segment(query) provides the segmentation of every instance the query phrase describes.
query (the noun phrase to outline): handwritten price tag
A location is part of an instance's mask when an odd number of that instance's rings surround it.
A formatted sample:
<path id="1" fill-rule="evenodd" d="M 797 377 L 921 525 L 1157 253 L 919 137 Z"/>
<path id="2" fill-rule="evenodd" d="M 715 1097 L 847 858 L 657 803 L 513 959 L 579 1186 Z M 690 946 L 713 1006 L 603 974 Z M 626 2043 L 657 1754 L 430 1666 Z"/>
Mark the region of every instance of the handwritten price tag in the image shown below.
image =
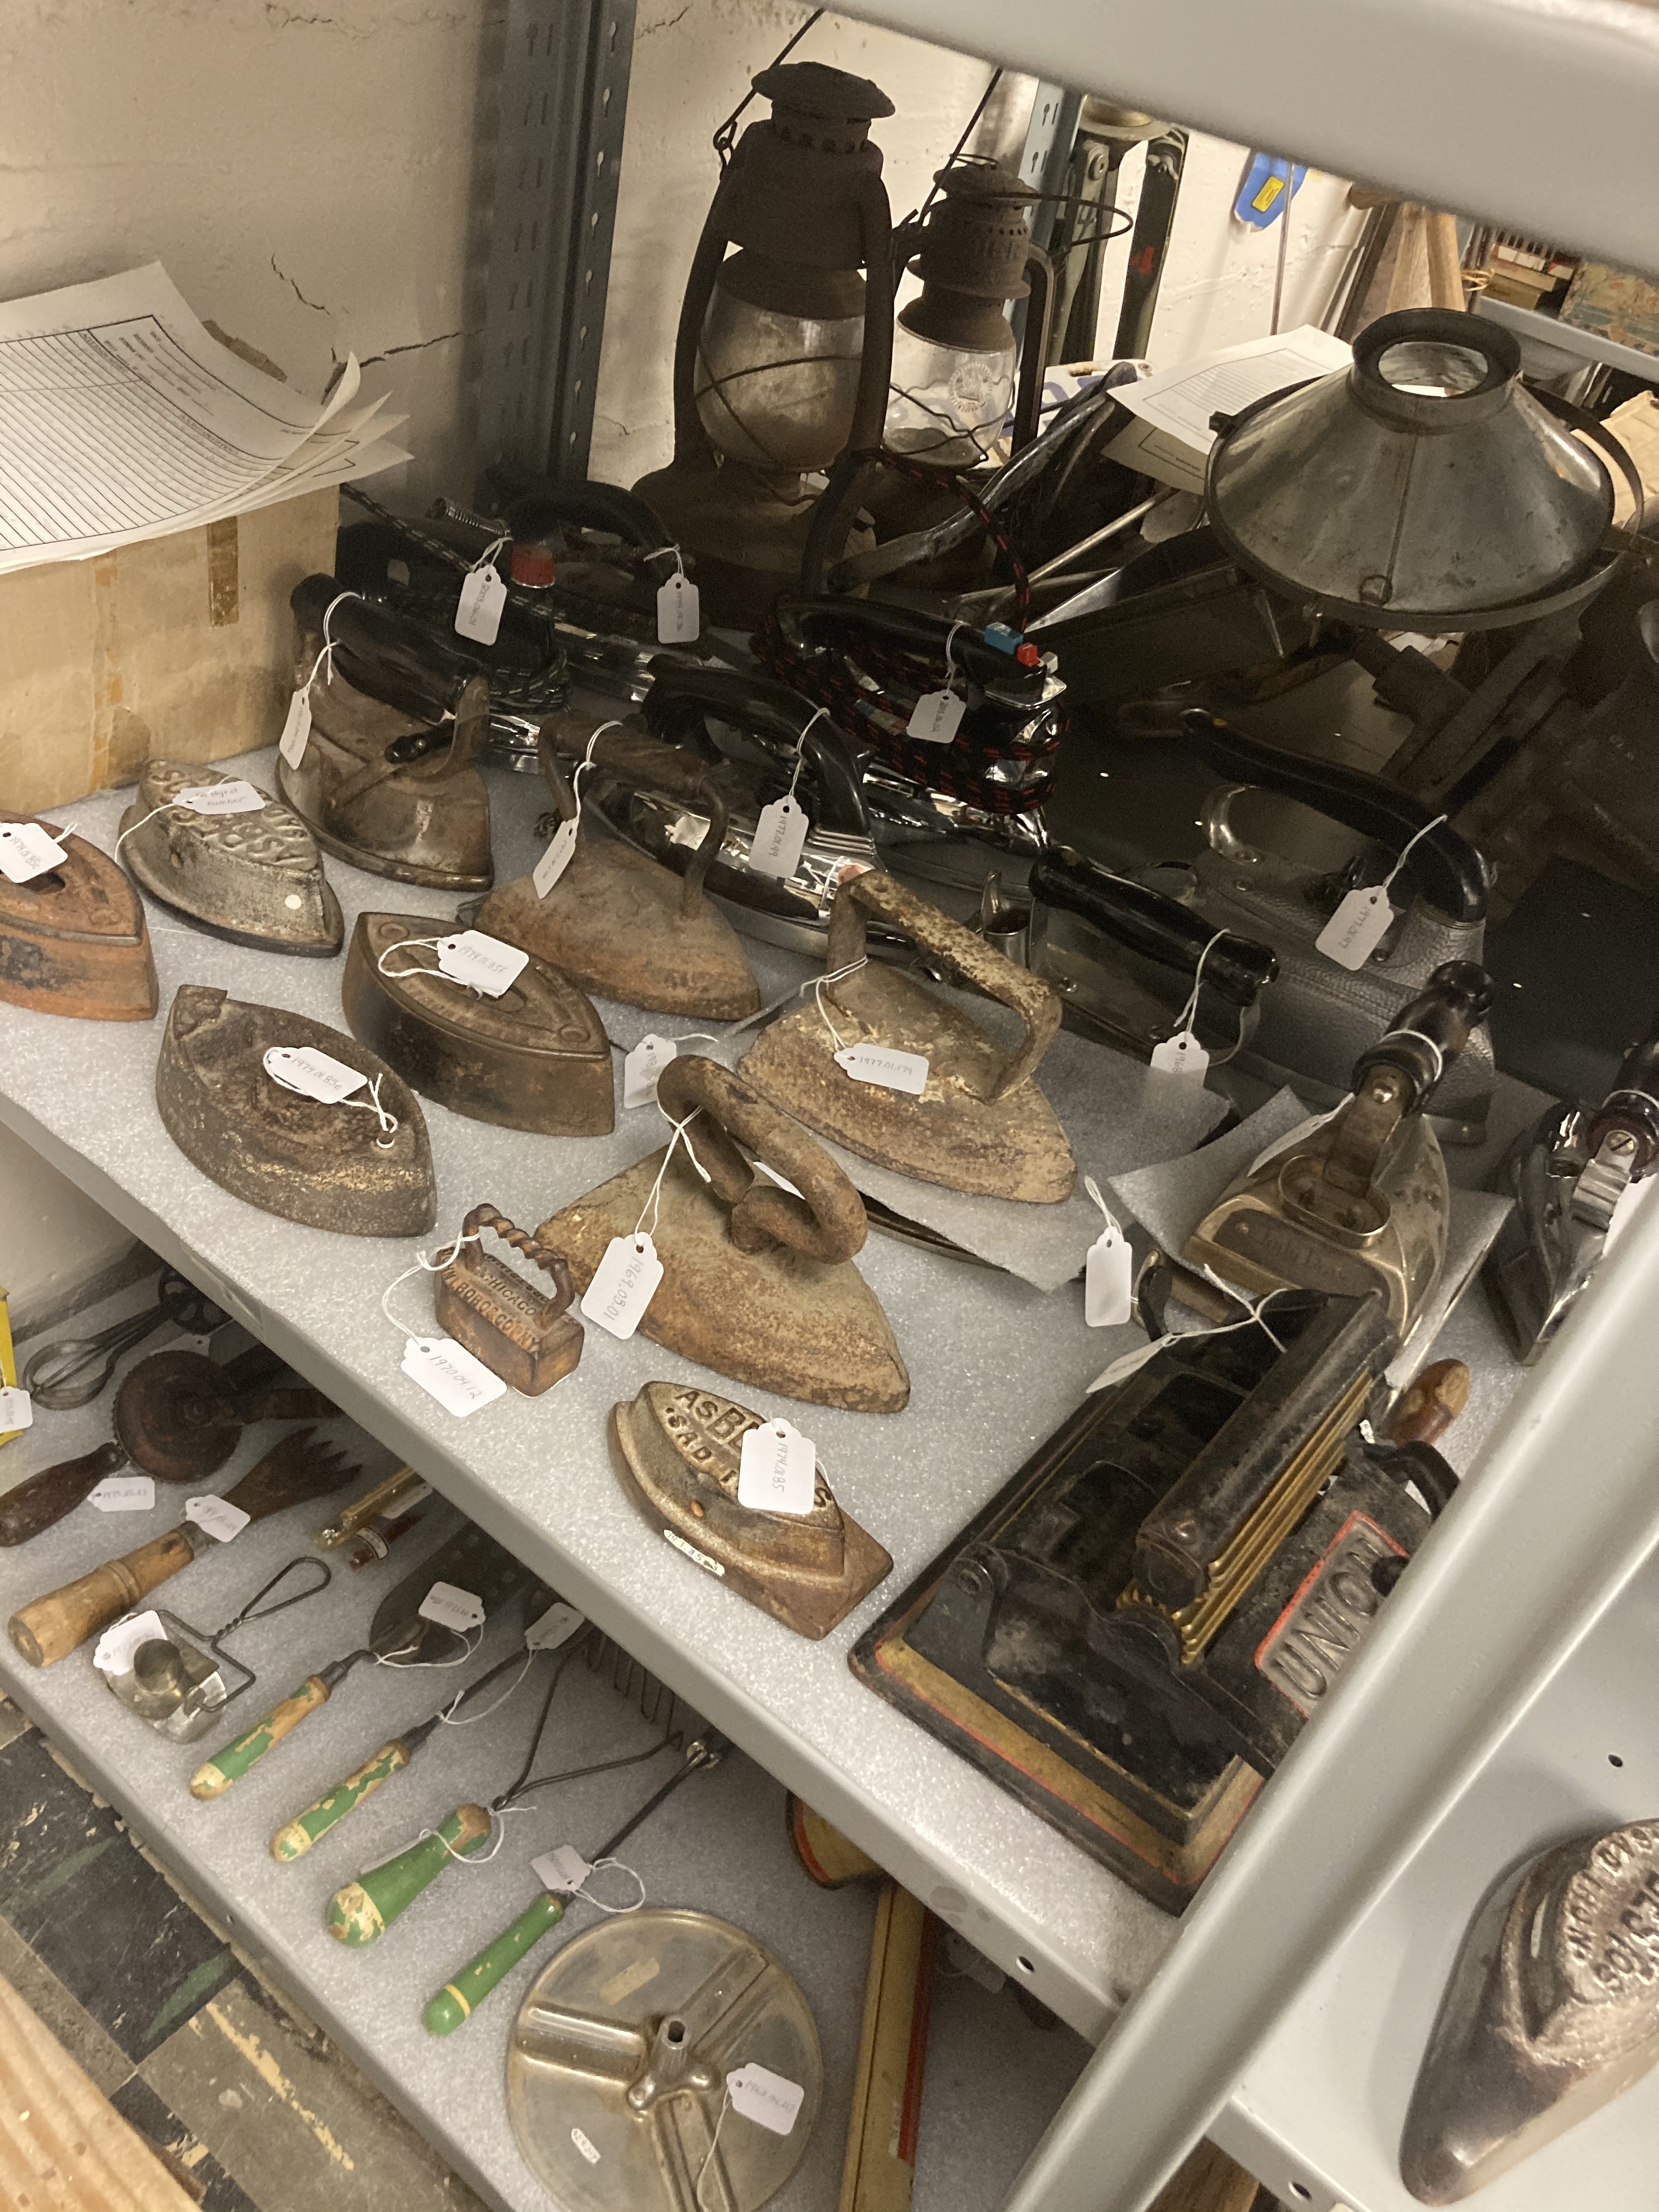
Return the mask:
<path id="1" fill-rule="evenodd" d="M 792 2132 L 805 2097 L 805 2087 L 752 2061 L 726 2075 L 726 2085 L 733 2112 L 781 2136 Z"/>
<path id="2" fill-rule="evenodd" d="M 0 1387 L 0 1436 L 6 1436 L 30 1428 L 33 1422 L 32 1401 L 29 1392 L 18 1386 Z"/>
<path id="3" fill-rule="evenodd" d="M 559 825 L 532 872 L 532 884 L 538 899 L 545 898 L 563 875 L 575 853 L 579 833 L 578 820 L 574 817 Z"/>
<path id="4" fill-rule="evenodd" d="M 243 779 L 226 779 L 216 783 L 179 789 L 174 804 L 202 815 L 222 816 L 262 810 L 267 802 L 258 791 Z"/>
<path id="5" fill-rule="evenodd" d="M 586 1623 L 586 1617 L 564 1601 L 556 1601 L 526 1632 L 526 1647 L 532 1651 L 561 1647 Z"/>
<path id="6" fill-rule="evenodd" d="M 1151 1054 L 1151 1069 L 1160 1074 L 1170 1075 L 1201 1083 L 1209 1065 L 1209 1055 L 1192 1031 L 1184 1030 L 1157 1046 Z"/>
<path id="7" fill-rule="evenodd" d="M 449 1338 L 426 1340 L 411 1337 L 407 1340 L 400 1369 L 453 1416 L 465 1419 L 505 1394 L 507 1384 L 463 1346 Z"/>
<path id="8" fill-rule="evenodd" d="M 268 1074 L 283 1086 L 319 1103 L 337 1104 L 366 1085 L 368 1078 L 317 1048 L 308 1046 L 301 1048 L 273 1047 L 265 1051 L 263 1063 Z"/>
<path id="9" fill-rule="evenodd" d="M 280 757 L 289 768 L 297 769 L 302 761 L 307 747 L 312 723 L 308 686 L 294 691 L 278 746 Z"/>
<path id="10" fill-rule="evenodd" d="M 792 877 L 799 861 L 811 822 L 804 809 L 793 799 L 784 797 L 762 809 L 750 848 L 749 866 L 753 872 L 780 880 Z"/>
<path id="11" fill-rule="evenodd" d="M 573 1895 L 579 1893 L 592 1871 L 591 1866 L 573 1846 L 565 1844 L 531 1861 L 532 1871 L 550 1893 Z"/>
<path id="12" fill-rule="evenodd" d="M 839 1049 L 833 1056 L 837 1063 L 852 1079 L 919 1096 L 925 1091 L 930 1065 L 927 1057 L 866 1042 Z"/>
<path id="13" fill-rule="evenodd" d="M 966 710 L 966 700 L 950 690 L 941 690 L 920 696 L 909 718 L 906 734 L 920 742 L 945 744 L 953 742 Z"/>
<path id="14" fill-rule="evenodd" d="M 460 1634 L 482 1626 L 486 1617 L 483 1601 L 474 1594 L 441 1580 L 434 1582 L 418 1608 L 418 1615 Z"/>
<path id="15" fill-rule="evenodd" d="M 738 1494 L 739 1504 L 748 1509 L 801 1516 L 811 1512 L 814 1503 L 816 1451 L 812 1442 L 781 1419 L 746 1431 L 743 1437 Z"/>
<path id="16" fill-rule="evenodd" d="M 0 873 L 14 883 L 22 884 L 64 863 L 69 858 L 65 850 L 36 822 L 0 823 Z"/>
<path id="17" fill-rule="evenodd" d="M 489 997 L 500 997 L 517 979 L 529 962 L 529 953 L 476 930 L 469 929 L 453 936 L 440 939 L 435 945 L 441 972 L 455 981 L 473 986 Z"/>
<path id="18" fill-rule="evenodd" d="M 486 647 L 495 643 L 507 595 L 507 586 L 493 564 L 469 572 L 461 584 L 454 623 L 455 632 Z"/>
<path id="19" fill-rule="evenodd" d="M 658 641 L 669 644 L 696 641 L 700 634 L 700 595 L 697 588 L 681 573 L 668 580 L 659 590 L 656 599 L 656 617 Z"/>
<path id="20" fill-rule="evenodd" d="M 92 1662 L 98 1670 L 107 1674 L 124 1674 L 131 1671 L 133 1656 L 143 1644 L 164 1638 L 167 1633 L 158 1615 L 152 1610 L 128 1615 L 105 1632 L 94 1649 Z"/>
<path id="21" fill-rule="evenodd" d="M 612 1239 L 580 1303 L 583 1315 L 620 1340 L 631 1340 L 665 1273 L 650 1237 L 642 1233 Z"/>
<path id="22" fill-rule="evenodd" d="M 220 1496 L 203 1496 L 186 1499 L 184 1517 L 202 1528 L 205 1533 L 220 1543 L 230 1543 L 250 1522 L 251 1516 Z"/>
<path id="23" fill-rule="evenodd" d="M 1121 1326 L 1131 1320 L 1132 1291 L 1132 1257 L 1129 1244 L 1120 1226 L 1112 1221 L 1088 1250 L 1085 1260 L 1085 1317 L 1086 1325 L 1095 1328 Z"/>
<path id="24" fill-rule="evenodd" d="M 649 1033 L 624 1057 L 623 1105 L 626 1110 L 649 1104 L 656 1100 L 658 1078 L 677 1054 L 675 1042 Z"/>
<path id="25" fill-rule="evenodd" d="M 1363 968 L 1383 937 L 1395 916 L 1386 886 L 1378 885 L 1348 892 L 1316 939 L 1316 948 L 1346 970 L 1356 971 Z"/>
<path id="26" fill-rule="evenodd" d="M 153 1479 L 147 1475 L 106 1477 L 89 1493 L 88 1501 L 95 1510 L 104 1512 L 152 1510 L 155 1502 L 155 1486 Z"/>

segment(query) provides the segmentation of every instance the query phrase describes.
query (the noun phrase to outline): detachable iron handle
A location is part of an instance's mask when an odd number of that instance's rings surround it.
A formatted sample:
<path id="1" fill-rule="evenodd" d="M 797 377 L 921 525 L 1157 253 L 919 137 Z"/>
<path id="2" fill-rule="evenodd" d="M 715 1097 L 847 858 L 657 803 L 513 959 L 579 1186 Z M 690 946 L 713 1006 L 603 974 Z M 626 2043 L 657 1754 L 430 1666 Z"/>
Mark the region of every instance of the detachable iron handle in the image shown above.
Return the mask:
<path id="1" fill-rule="evenodd" d="M 541 542 L 565 525 L 615 534 L 635 555 L 650 555 L 640 565 L 659 584 L 677 572 L 672 531 L 649 504 L 635 494 L 616 486 L 591 480 L 561 481 L 544 477 L 511 501 L 505 518 L 516 542 Z"/>
<path id="2" fill-rule="evenodd" d="M 357 690 L 429 725 L 459 715 L 464 693 L 478 678 L 476 662 L 407 616 L 352 592 L 334 576 L 315 574 L 301 580 L 289 600 L 303 641 L 302 650 L 313 660 L 322 647 L 325 618 L 334 647 L 332 669 Z"/>
<path id="3" fill-rule="evenodd" d="M 1413 837 L 1419 838 L 1401 872 L 1398 904 L 1406 906 L 1409 890 L 1454 920 L 1473 924 L 1486 918 L 1489 885 L 1485 861 L 1477 849 L 1444 821 L 1430 829 L 1439 810 L 1365 772 L 1293 754 L 1255 740 L 1204 708 L 1171 708 L 1153 703 L 1124 708 L 1119 719 L 1120 735 L 1184 738 L 1205 763 L 1224 776 L 1293 799 L 1399 854 Z"/>
<path id="4" fill-rule="evenodd" d="M 575 811 L 575 798 L 559 757 L 584 759 L 592 743 L 595 766 L 638 787 L 654 790 L 706 813 L 709 823 L 684 872 L 680 914 L 687 920 L 702 912 L 704 879 L 724 841 L 729 821 L 729 810 L 706 764 L 641 731 L 622 725 L 604 731 L 594 744 L 594 732 L 603 726 L 596 718 L 565 714 L 543 725 L 538 733 L 538 757 L 562 818 L 568 821 Z"/>
<path id="5" fill-rule="evenodd" d="M 853 744 L 818 707 L 784 684 L 711 665 L 693 665 L 659 653 L 647 665 L 653 686 L 642 708 L 653 734 L 676 746 L 693 738 L 711 716 L 750 730 L 789 762 L 799 749 L 816 795 L 815 826 L 840 835 L 872 838 L 860 760 Z"/>
<path id="6" fill-rule="evenodd" d="M 334 1894 L 325 1911 L 325 1926 L 336 1939 L 355 1948 L 375 1941 L 456 1858 L 471 1856 L 481 1849 L 490 1833 L 491 1815 L 483 1806 L 471 1802 L 456 1808 L 437 1829 L 379 1867 L 367 1872 Z"/>
<path id="7" fill-rule="evenodd" d="M 1659 1161 L 1659 1014 L 1656 1014 L 1646 1035 L 1628 1051 L 1619 1070 L 1615 1083 L 1598 1112 L 1590 1120 L 1584 1142 L 1592 1159 L 1609 1133 L 1623 1131 L 1636 1139 L 1637 1158 L 1629 1179 L 1634 1182 L 1648 1174 Z"/>
<path id="8" fill-rule="evenodd" d="M 574 1287 L 566 1255 L 556 1248 L 542 1243 L 533 1235 L 521 1230 L 491 1204 L 483 1203 L 474 1207 L 464 1219 L 462 1235 L 466 1240 L 489 1229 L 549 1278 L 556 1287 L 550 1303 L 555 1313 L 563 1313 L 574 1298 Z"/>
<path id="9" fill-rule="evenodd" d="M 1354 1091 L 1358 1094 L 1369 1073 L 1380 1066 L 1396 1069 L 1406 1078 L 1413 1093 L 1401 1106 L 1402 1114 L 1419 1108 L 1467 1044 L 1471 1032 L 1489 1013 L 1494 991 L 1490 975 L 1475 963 L 1449 961 L 1432 971 L 1425 990 L 1400 1010 L 1387 1033 L 1358 1058 L 1353 1073 Z"/>
<path id="10" fill-rule="evenodd" d="M 15 1486 L 0 1499 L 0 1546 L 11 1547 L 25 1543 L 52 1526 L 84 1501 L 100 1480 L 129 1465 L 128 1454 L 119 1443 L 111 1442 L 86 1455 L 47 1468 Z"/>
<path id="11" fill-rule="evenodd" d="M 989 1097 L 1000 1099 L 1033 1073 L 1060 1026 L 1063 1010 L 1060 998 L 1045 981 L 1008 959 L 977 933 L 942 912 L 882 870 L 870 870 L 841 878 L 831 903 L 825 966 L 830 975 L 853 968 L 866 956 L 866 917 L 872 917 L 923 951 L 939 957 L 972 985 L 1018 1013 L 1024 1030 L 1020 1048 L 1007 1061 Z"/>
<path id="12" fill-rule="evenodd" d="M 1201 915 L 1150 886 L 1117 876 L 1069 848 L 1051 844 L 1032 862 L 1028 884 L 1033 897 L 1051 908 L 1069 912 L 1136 953 L 1190 975 L 1203 957 L 1202 982 L 1241 1009 L 1248 1009 L 1278 974 L 1279 961 L 1271 946 L 1229 933 L 1219 938 Z"/>
<path id="13" fill-rule="evenodd" d="M 730 1234 L 739 1250 L 753 1253 L 779 1243 L 814 1259 L 832 1262 L 848 1260 L 863 1246 L 868 1229 L 864 1204 L 854 1186 L 824 1150 L 799 1124 L 759 1097 L 738 1075 L 704 1056 L 681 1054 L 665 1069 L 658 1082 L 658 1103 L 675 1122 L 700 1109 L 687 1136 L 717 1198 L 732 1207 Z M 794 1185 L 799 1198 L 761 1177 L 731 1139 L 735 1138 Z"/>
<path id="14" fill-rule="evenodd" d="M 948 663 L 970 683 L 1006 697 L 1012 692 L 1029 696 L 1034 708 L 1042 700 L 1048 673 L 1041 661 L 1027 667 L 970 627 L 921 610 L 872 600 L 829 597 L 809 599 L 782 597 L 773 610 L 782 637 L 793 651 L 814 656 L 838 649 L 856 657 L 861 648 L 897 649 L 926 657 L 944 670 Z"/>

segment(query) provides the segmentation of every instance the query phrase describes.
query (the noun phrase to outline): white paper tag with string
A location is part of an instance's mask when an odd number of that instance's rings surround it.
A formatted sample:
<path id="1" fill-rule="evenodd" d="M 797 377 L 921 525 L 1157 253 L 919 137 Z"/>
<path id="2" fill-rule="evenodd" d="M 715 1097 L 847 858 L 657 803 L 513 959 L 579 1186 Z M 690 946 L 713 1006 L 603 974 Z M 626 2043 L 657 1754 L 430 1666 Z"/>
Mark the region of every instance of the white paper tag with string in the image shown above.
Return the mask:
<path id="1" fill-rule="evenodd" d="M 492 562 L 468 571 L 461 584 L 453 629 L 459 635 L 487 647 L 495 643 L 507 597 L 507 586 Z"/>
<path id="2" fill-rule="evenodd" d="M 1104 1217 L 1105 1227 L 1085 1255 L 1085 1317 L 1086 1325 L 1093 1328 L 1122 1326 L 1132 1318 L 1132 1256 L 1128 1241 L 1091 1176 L 1085 1178 L 1085 1189 Z"/>
<path id="3" fill-rule="evenodd" d="M 966 711 L 967 701 L 951 690 L 945 690 L 921 695 L 912 710 L 907 727 L 907 735 L 919 742 L 945 744 L 953 742 Z"/>
<path id="4" fill-rule="evenodd" d="M 297 769 L 302 762 L 310 733 L 312 719 L 308 684 L 293 693 L 278 746 L 280 757 L 289 768 Z"/>
<path id="5" fill-rule="evenodd" d="M 244 779 L 227 779 L 216 783 L 179 789 L 173 804 L 203 816 L 223 816 L 263 810 L 266 803 L 260 793 Z"/>
<path id="6" fill-rule="evenodd" d="M 400 1369 L 455 1418 L 465 1418 L 504 1395 L 508 1385 L 463 1346 L 450 1338 L 408 1338 Z"/>
<path id="7" fill-rule="evenodd" d="M 836 1050 L 833 1056 L 837 1065 L 854 1080 L 884 1087 L 919 1097 L 925 1091 L 929 1073 L 928 1057 L 864 1042 Z"/>
<path id="8" fill-rule="evenodd" d="M 623 1109 L 630 1109 L 655 1103 L 658 1079 L 677 1054 L 676 1042 L 648 1033 L 623 1059 Z"/>
<path id="9" fill-rule="evenodd" d="M 1449 818 L 1443 813 L 1419 830 L 1401 848 L 1390 872 L 1381 884 L 1354 890 L 1346 894 L 1316 939 L 1316 948 L 1346 969 L 1354 973 L 1363 968 L 1385 935 L 1395 915 L 1389 892 L 1415 846 Z"/>
<path id="10" fill-rule="evenodd" d="M 1127 1379 L 1148 1363 L 1160 1351 L 1166 1348 L 1170 1340 L 1167 1336 L 1149 1341 L 1114 1360 L 1087 1386 L 1086 1395 L 1113 1386 Z"/>
<path id="11" fill-rule="evenodd" d="M 786 796 L 762 808 L 750 847 L 749 865 L 753 872 L 778 879 L 787 879 L 793 874 L 799 864 L 811 823 L 806 812 L 793 797 Z"/>
<path id="12" fill-rule="evenodd" d="M 472 986 L 489 997 L 500 997 L 514 982 L 528 963 L 529 953 L 472 928 L 435 940 L 440 972 L 454 981 Z"/>
<path id="13" fill-rule="evenodd" d="M 122 1675 L 131 1671 L 133 1657 L 139 1646 L 148 1642 L 164 1639 L 167 1632 L 158 1614 L 153 1611 L 143 1611 L 123 1618 L 106 1631 L 94 1647 L 92 1662 L 98 1671 L 106 1674 Z"/>
<path id="14" fill-rule="evenodd" d="M 199 1526 L 219 1543 L 230 1543 L 250 1522 L 251 1516 L 225 1498 L 216 1494 L 187 1498 L 184 1508 L 185 1518 Z"/>
<path id="15" fill-rule="evenodd" d="M 486 1608 L 478 1595 L 439 1579 L 433 1583 L 417 1609 L 418 1615 L 462 1635 L 483 1626 Z"/>
<path id="16" fill-rule="evenodd" d="M 805 2087 L 754 2062 L 750 2062 L 726 2075 L 726 2087 L 733 2112 L 781 2136 L 791 2134 L 805 2098 Z"/>
<path id="17" fill-rule="evenodd" d="M 18 1386 L 0 1386 L 0 1437 L 31 1428 L 33 1422 L 32 1400 L 28 1391 Z"/>
<path id="18" fill-rule="evenodd" d="M 100 1512 L 141 1511 L 152 1510 L 155 1503 L 155 1485 L 152 1477 L 142 1475 L 109 1476 L 100 1481 L 88 1495 L 88 1503 Z"/>
<path id="19" fill-rule="evenodd" d="M 564 873 L 575 853 L 579 834 L 579 821 L 573 817 L 560 823 L 532 872 L 532 884 L 538 899 L 546 897 Z"/>
<path id="20" fill-rule="evenodd" d="M 1209 1064 L 1209 1054 L 1190 1030 L 1183 1029 L 1153 1048 L 1149 1064 L 1157 1073 L 1202 1082 Z"/>
<path id="21" fill-rule="evenodd" d="M 1268 1144 L 1252 1159 L 1246 1171 L 1247 1176 L 1253 1176 L 1264 1166 L 1284 1154 L 1336 1118 L 1352 1101 L 1351 1092 L 1337 1106 L 1328 1111 L 1308 1117 Z"/>
<path id="22" fill-rule="evenodd" d="M 557 1600 L 532 1623 L 526 1632 L 526 1648 L 532 1651 L 558 1648 L 568 1641 L 586 1623 L 586 1617 L 563 1600 Z"/>
<path id="23" fill-rule="evenodd" d="M 697 588 L 681 570 L 662 585 L 656 594 L 656 621 L 658 642 L 667 644 L 695 642 L 700 635 L 700 595 Z"/>
<path id="24" fill-rule="evenodd" d="M 0 873 L 15 884 L 25 883 L 66 861 L 67 851 L 37 822 L 0 823 Z"/>
<path id="25" fill-rule="evenodd" d="M 564 1844 L 531 1860 L 531 1869 L 549 1893 L 573 1896 L 579 1893 L 593 1869 L 572 1845 Z"/>
<path id="26" fill-rule="evenodd" d="M 298 1048 L 272 1047 L 264 1054 L 264 1067 L 275 1081 L 301 1096 L 328 1104 L 338 1103 L 365 1086 L 368 1077 L 313 1046 Z"/>
<path id="27" fill-rule="evenodd" d="M 665 1273 L 650 1236 L 641 1231 L 630 1236 L 612 1238 L 580 1304 L 583 1316 L 621 1340 L 631 1340 Z"/>
<path id="28" fill-rule="evenodd" d="M 745 1431 L 742 1440 L 738 1496 L 739 1504 L 747 1509 L 799 1516 L 811 1513 L 814 1502 L 817 1456 L 814 1443 L 782 1419 Z"/>

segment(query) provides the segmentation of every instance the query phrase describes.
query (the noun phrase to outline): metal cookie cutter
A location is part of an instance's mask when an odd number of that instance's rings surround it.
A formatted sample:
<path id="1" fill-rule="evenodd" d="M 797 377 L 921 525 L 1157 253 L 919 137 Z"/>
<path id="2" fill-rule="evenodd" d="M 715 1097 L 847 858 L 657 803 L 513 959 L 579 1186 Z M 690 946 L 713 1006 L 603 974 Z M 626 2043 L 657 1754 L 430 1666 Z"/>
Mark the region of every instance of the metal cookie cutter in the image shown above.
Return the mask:
<path id="1" fill-rule="evenodd" d="M 519 1228 L 489 1203 L 475 1206 L 463 1222 L 463 1238 L 455 1256 L 434 1279 L 434 1312 L 439 1326 L 523 1395 L 541 1395 L 569 1374 L 580 1362 L 584 1338 L 580 1324 L 568 1310 L 575 1292 L 565 1255 Z M 479 1238 L 489 1229 L 549 1277 L 556 1286 L 553 1297 L 540 1292 L 501 1259 L 483 1251 Z"/>

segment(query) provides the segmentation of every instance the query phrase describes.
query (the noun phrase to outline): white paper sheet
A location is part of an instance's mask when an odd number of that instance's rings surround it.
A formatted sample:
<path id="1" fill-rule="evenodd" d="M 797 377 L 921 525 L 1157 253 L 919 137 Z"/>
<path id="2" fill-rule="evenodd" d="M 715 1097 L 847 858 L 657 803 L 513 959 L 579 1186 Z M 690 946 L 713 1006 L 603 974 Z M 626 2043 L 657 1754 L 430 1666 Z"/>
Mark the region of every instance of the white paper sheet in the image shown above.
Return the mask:
<path id="1" fill-rule="evenodd" d="M 1328 374 L 1352 359 L 1349 345 L 1310 325 L 1290 331 L 1198 356 L 1123 387 L 1115 396 L 1139 420 L 1113 440 L 1106 451 L 1124 464 L 1188 491 L 1203 491 L 1206 459 L 1215 439 L 1210 419 L 1215 412 L 1233 413 L 1290 385 Z"/>

